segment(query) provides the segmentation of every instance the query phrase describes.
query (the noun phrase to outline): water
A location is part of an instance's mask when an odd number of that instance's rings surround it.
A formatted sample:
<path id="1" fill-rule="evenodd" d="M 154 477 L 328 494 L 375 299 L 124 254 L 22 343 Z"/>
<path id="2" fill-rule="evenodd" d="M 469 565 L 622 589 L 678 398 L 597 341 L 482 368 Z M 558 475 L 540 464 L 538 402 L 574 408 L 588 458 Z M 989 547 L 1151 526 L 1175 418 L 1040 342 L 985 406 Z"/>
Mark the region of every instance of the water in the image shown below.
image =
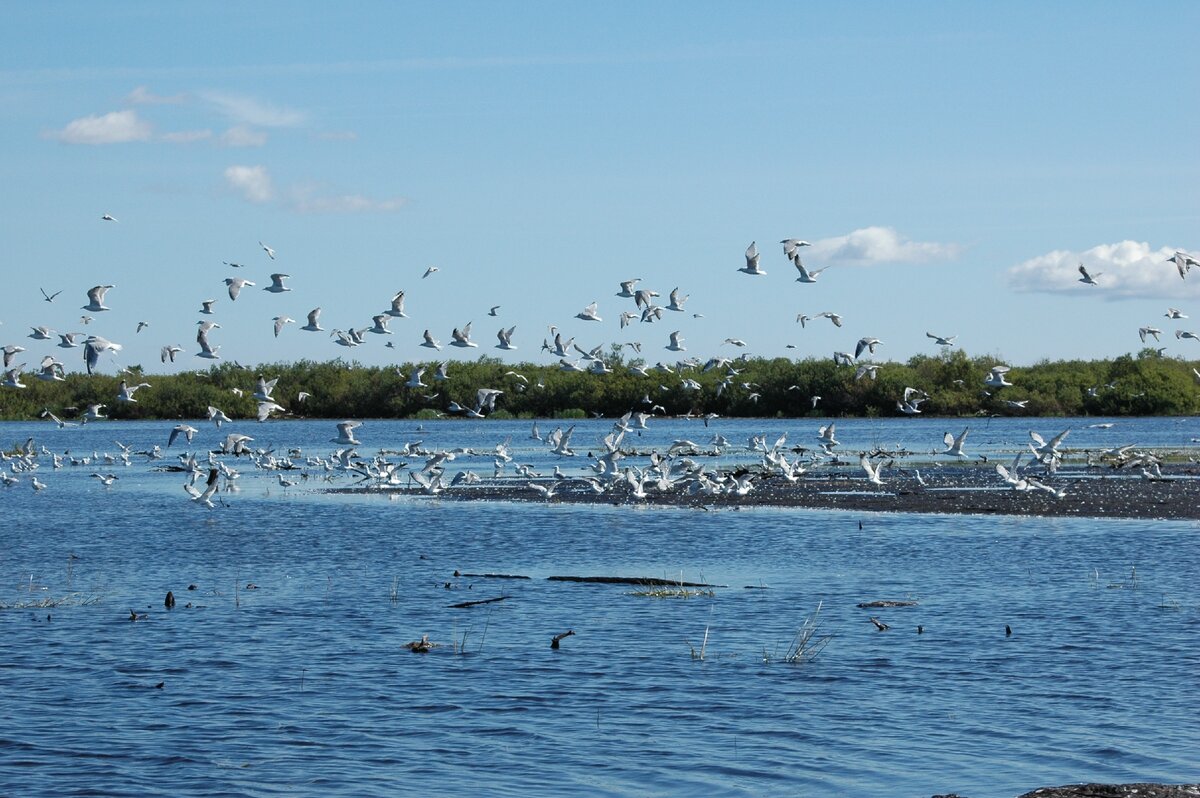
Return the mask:
<path id="1" fill-rule="evenodd" d="M 0 532 L 0 604 L 0 749 L 0 793 L 26 795 L 494 794 L 927 796 L 948 790 L 985 798 L 1071 781 L 1197 781 L 1200 731 L 1200 563 L 1194 522 L 881 515 L 763 508 L 706 512 L 688 509 L 442 501 L 324 493 L 319 478 L 286 490 L 242 461 L 242 490 L 212 512 L 187 501 L 180 474 L 154 472 L 137 456 L 110 489 L 89 477 L 93 466 L 38 469 L 47 490 L 32 492 L 28 479 L 0 493 L 8 523 Z M 423 438 L 428 446 L 491 447 L 511 433 L 518 461 L 575 471 L 608 422 L 580 423 L 573 461 L 547 456 L 523 423 L 457 423 L 369 422 L 358 434 L 372 448 Z M 1194 420 L 1123 420 L 1111 430 L 1086 430 L 1082 421 L 996 421 L 972 426 L 968 452 L 1015 450 L 1032 426 L 1048 436 L 1072 425 L 1068 446 L 1185 446 L 1197 430 Z M 139 449 L 163 443 L 170 425 L 158 421 L 58 430 L 49 425 L 3 424 L 0 441 L 35 438 L 55 452 L 116 452 L 114 438 Z M 931 450 L 947 426 L 943 420 L 839 421 L 838 436 L 851 448 L 882 445 Z M 719 584 L 714 597 L 658 598 L 631 595 L 630 586 L 547 582 L 549 575 L 663 576 Z M 265 444 L 328 453 L 329 421 L 234 426 Z M 816 660 L 793 666 L 778 658 L 818 604 L 823 632 L 836 635 Z M 813 422 L 723 421 L 719 430 L 736 443 L 759 431 L 808 444 Z M 658 422 L 641 438 L 648 449 L 681 437 L 707 442 L 699 422 Z M 875 599 L 915 599 L 915 608 L 865 610 L 854 605 Z M 529 575 L 529 581 L 455 577 L 454 570 Z M 445 646 L 421 656 L 402 647 L 425 634 Z M 491 459 L 464 455 L 454 465 L 491 474 Z M 459 610 L 447 605 L 500 596 L 506 600 Z M 212 445 L 217 433 L 200 423 L 199 447 Z M 53 609 L 29 606 L 47 598 L 69 600 Z M 691 656 L 708 628 L 704 661 Z M 168 589 L 179 603 L 170 613 L 161 604 Z M 553 651 L 550 636 L 575 630 Z M 878 633 L 870 615 L 892 626 Z"/>

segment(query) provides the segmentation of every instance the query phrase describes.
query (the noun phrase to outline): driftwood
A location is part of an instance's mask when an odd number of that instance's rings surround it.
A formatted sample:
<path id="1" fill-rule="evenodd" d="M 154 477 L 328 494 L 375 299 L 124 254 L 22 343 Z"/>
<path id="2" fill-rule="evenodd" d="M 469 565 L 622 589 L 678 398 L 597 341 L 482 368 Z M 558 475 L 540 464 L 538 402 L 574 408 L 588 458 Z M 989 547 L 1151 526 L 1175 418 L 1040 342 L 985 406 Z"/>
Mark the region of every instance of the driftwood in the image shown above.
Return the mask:
<path id="1" fill-rule="evenodd" d="M 658 578 L 642 577 L 577 576 L 551 576 L 546 579 L 552 581 L 635 585 L 660 586 L 691 587 L 722 587 L 724 586 L 705 583 L 698 583 Z"/>
<path id="2" fill-rule="evenodd" d="M 859 608 L 883 608 L 906 607 L 917 606 L 918 602 L 909 600 L 879 600 L 861 603 L 855 605 Z"/>
<path id="3" fill-rule="evenodd" d="M 575 634 L 572 629 L 556 635 L 552 638 L 551 647 L 553 649 L 560 649 L 560 641 L 564 638 Z"/>
<path id="4" fill-rule="evenodd" d="M 524 575 L 499 574 L 493 573 L 464 573 L 460 574 L 456 573 L 455 575 L 467 578 L 509 579 L 516 580 L 528 580 L 532 578 Z"/>
<path id="5" fill-rule="evenodd" d="M 890 626 L 874 617 L 870 617 L 869 619 L 871 623 L 875 626 L 878 631 L 885 631 L 891 628 Z"/>
<path id="6" fill-rule="evenodd" d="M 1137 784 L 1083 784 L 1041 788 L 1024 794 L 1019 798 L 1194 798 L 1200 795 L 1200 785 L 1195 784 L 1185 785 L 1174 785 L 1139 783 Z"/>
<path id="7" fill-rule="evenodd" d="M 450 608 L 465 608 L 502 601 L 508 598 L 508 596 L 502 596 L 481 600 L 470 601 L 449 605 Z"/>

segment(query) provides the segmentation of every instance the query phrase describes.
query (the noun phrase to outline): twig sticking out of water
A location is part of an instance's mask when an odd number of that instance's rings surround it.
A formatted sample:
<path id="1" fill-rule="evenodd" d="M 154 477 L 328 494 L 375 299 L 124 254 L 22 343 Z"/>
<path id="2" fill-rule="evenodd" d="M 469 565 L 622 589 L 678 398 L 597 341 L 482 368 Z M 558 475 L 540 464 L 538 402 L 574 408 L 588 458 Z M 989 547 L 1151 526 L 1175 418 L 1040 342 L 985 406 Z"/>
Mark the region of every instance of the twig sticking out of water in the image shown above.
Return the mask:
<path id="1" fill-rule="evenodd" d="M 833 638 L 832 634 L 820 634 L 822 623 L 819 619 L 819 614 L 824 602 L 820 602 L 815 610 L 807 617 L 789 645 L 782 658 L 784 662 L 791 664 L 803 664 L 813 661 Z M 770 662 L 771 658 L 764 646 L 764 662 Z"/>

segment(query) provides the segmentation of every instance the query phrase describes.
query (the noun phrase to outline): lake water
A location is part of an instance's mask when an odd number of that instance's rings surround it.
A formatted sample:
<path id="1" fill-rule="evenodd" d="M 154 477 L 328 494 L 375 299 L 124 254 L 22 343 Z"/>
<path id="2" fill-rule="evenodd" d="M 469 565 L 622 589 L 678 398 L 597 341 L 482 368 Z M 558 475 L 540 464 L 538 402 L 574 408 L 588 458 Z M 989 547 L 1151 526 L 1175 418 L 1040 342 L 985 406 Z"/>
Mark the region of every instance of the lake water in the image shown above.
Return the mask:
<path id="1" fill-rule="evenodd" d="M 328 493 L 319 472 L 290 489 L 241 460 L 241 490 L 210 511 L 187 500 L 179 473 L 159 472 L 135 454 L 132 466 L 40 466 L 44 491 L 32 491 L 29 473 L 0 496 L 0 692 L 0 793 L 8 795 L 319 795 L 476 794 L 925 796 L 951 791 L 982 798 L 1075 781 L 1200 781 L 1200 527 L 1194 522 L 868 514 L 786 509 L 713 510 L 454 501 Z M 575 433 L 576 458 L 556 458 L 529 437 L 528 422 L 369 422 L 358 431 L 364 454 L 423 438 L 426 447 L 491 447 L 511 435 L 517 461 L 575 474 L 611 421 L 580 422 Z M 1099 419 L 972 421 L 968 452 L 1002 454 L 1023 447 L 1031 428 L 1049 437 L 1070 426 L 1069 448 L 1192 447 L 1200 425 L 1195 419 L 1114 420 L 1112 429 L 1087 428 Z M 170 422 L 106 423 L 61 430 L 46 424 L 0 424 L 4 447 L 33 435 L 38 445 L 79 456 L 165 445 Z M 757 432 L 811 447 L 819 421 L 656 421 L 633 443 L 647 449 L 721 432 L 738 445 Z M 848 452 L 878 446 L 928 452 L 966 424 L 935 419 L 839 420 L 838 435 Z M 233 424 L 261 445 L 328 455 L 331 421 Z M 634 594 L 631 586 L 547 581 L 552 574 L 682 578 L 722 585 L 711 594 L 668 599 Z M 780 661 L 785 648 L 819 604 L 821 631 L 834 637 L 815 660 L 799 665 Z M 488 476 L 492 458 L 463 456 L 454 465 Z M 858 602 L 915 599 L 915 608 L 858 609 Z M 529 575 L 528 581 L 454 577 L 456 571 Z M 198 451 L 219 440 L 211 424 L 196 422 Z M 425 635 L 442 646 L 423 656 L 403 647 Z M 97 470 L 120 476 L 108 489 L 88 475 Z M 506 600 L 457 610 L 448 605 L 502 596 Z M 162 606 L 168 589 L 179 602 L 172 612 Z M 708 629 L 705 659 L 692 657 Z M 551 636 L 573 630 L 554 651 Z"/>

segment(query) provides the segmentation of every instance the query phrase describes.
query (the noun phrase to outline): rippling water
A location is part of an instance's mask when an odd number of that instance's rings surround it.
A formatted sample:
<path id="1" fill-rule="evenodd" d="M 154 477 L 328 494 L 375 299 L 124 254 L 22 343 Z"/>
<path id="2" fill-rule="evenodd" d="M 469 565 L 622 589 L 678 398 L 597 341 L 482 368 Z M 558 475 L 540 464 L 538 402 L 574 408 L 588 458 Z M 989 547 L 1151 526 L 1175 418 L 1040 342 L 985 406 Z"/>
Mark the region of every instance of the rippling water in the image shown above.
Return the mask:
<path id="1" fill-rule="evenodd" d="M 154 472 L 138 456 L 110 489 L 88 477 L 93 467 L 39 468 L 48 489 L 36 493 L 24 482 L 0 492 L 7 523 L 0 538 L 0 793 L 18 795 L 497 794 L 927 796 L 952 790 L 980 798 L 1066 781 L 1199 780 L 1200 563 L 1195 522 L 877 515 L 776 509 L 714 511 L 531 503 L 480 503 L 325 494 L 316 479 L 286 490 L 244 464 L 243 490 L 211 512 L 186 501 L 179 474 Z M 0 425 L 5 443 L 31 435 L 55 452 L 115 451 L 114 438 L 139 449 L 165 443 L 166 424 L 137 423 L 57 430 L 47 425 Z M 1184 445 L 1196 432 L 1195 421 L 1144 420 L 1096 431 L 1077 421 L 1069 445 Z M 891 443 L 932 450 L 946 423 L 922 420 L 838 422 L 849 448 Z M 521 424 L 428 424 L 426 445 L 491 447 L 509 433 L 527 459 L 553 465 Z M 631 595 L 628 586 L 546 581 L 558 574 L 679 577 L 723 585 L 712 597 L 658 598 Z M 329 421 L 239 426 L 262 443 L 328 453 Z M 1018 447 L 1030 426 L 1050 435 L 1071 423 L 997 420 L 971 430 L 974 452 Z M 818 603 L 824 631 L 836 636 L 816 660 L 797 667 L 777 659 Z M 369 422 L 358 434 L 373 448 L 421 438 L 412 422 Z M 749 421 L 724 424 L 726 436 L 785 432 L 808 443 L 813 423 Z M 684 436 L 705 442 L 700 424 L 664 423 L 644 434 L 647 448 Z M 608 423 L 588 421 L 575 432 L 581 455 Z M 862 610 L 857 602 L 914 598 L 916 608 Z M 453 577 L 454 570 L 528 575 L 519 581 Z M 402 647 L 425 634 L 445 646 L 420 656 Z M 447 605 L 500 596 L 507 600 L 462 610 Z M 688 644 L 699 647 L 708 628 L 706 658 L 694 661 Z M 569 629 L 577 633 L 551 651 L 549 637 Z M 490 475 L 490 458 L 461 462 Z M 207 426 L 196 444 L 209 447 L 216 434 Z M 45 599 L 66 600 L 51 609 L 30 606 Z M 876 632 L 871 614 L 892 626 Z M 163 609 L 168 589 L 179 605 Z"/>

